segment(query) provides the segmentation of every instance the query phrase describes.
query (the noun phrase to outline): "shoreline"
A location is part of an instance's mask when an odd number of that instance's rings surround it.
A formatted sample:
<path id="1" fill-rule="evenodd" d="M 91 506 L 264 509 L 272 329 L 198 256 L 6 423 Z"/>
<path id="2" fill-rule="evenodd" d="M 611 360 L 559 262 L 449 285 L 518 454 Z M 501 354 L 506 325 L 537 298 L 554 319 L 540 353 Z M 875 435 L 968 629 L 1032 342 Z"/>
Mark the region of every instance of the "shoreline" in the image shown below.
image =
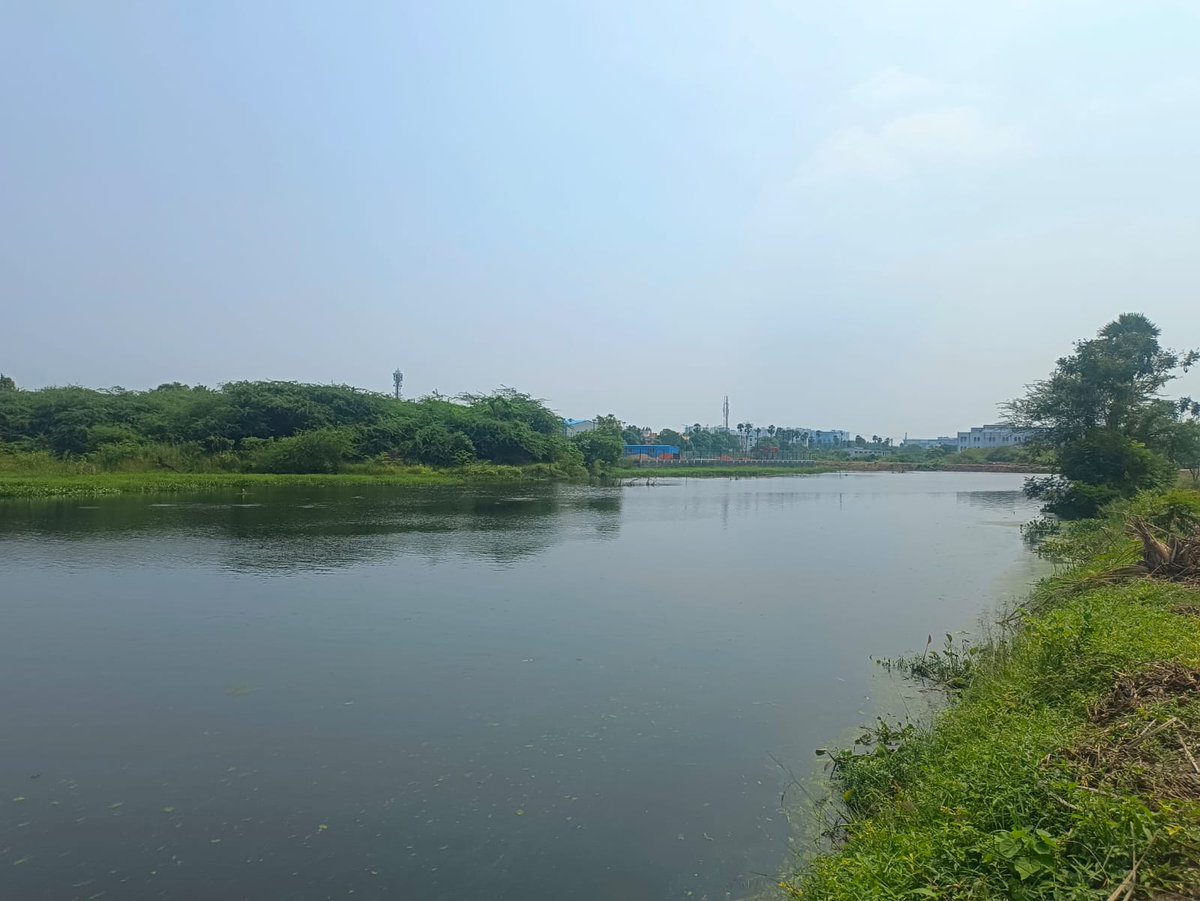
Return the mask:
<path id="1" fill-rule="evenodd" d="M 805 465 L 751 461 L 720 464 L 690 464 L 686 462 L 653 463 L 617 467 L 611 473 L 625 477 L 643 477 L 651 473 L 683 477 L 715 475 L 739 476 L 839 472 L 998 472 L 1025 474 L 1043 474 L 1051 472 L 1049 467 L 1020 464 L 954 464 L 914 463 L 895 461 L 821 461 Z"/>
<path id="2" fill-rule="evenodd" d="M 1138 897 L 1198 897 L 1200 884 L 1200 657 L 1200 585 L 1131 574 L 1143 551 L 1127 525 L 1133 518 L 1168 523 L 1172 506 L 1200 520 L 1200 495 L 1177 489 L 1164 497 L 1138 498 L 1103 518 L 1071 527 L 1044 544 L 1044 556 L 1057 563 L 1056 573 L 1043 579 L 998 633 L 969 654 L 948 648 L 890 662 L 926 686 L 952 686 L 949 705 L 927 722 L 878 723 L 850 748 L 823 752 L 833 772 L 828 785 L 837 799 L 837 825 L 825 835 L 827 848 L 778 885 L 786 898 L 824 901 L 921 897 L 1033 898 L 1082 897 Z"/>
<path id="3" fill-rule="evenodd" d="M 109 496 L 128 494 L 240 491 L 252 488 L 345 486 L 350 485 L 399 487 L 435 486 L 458 487 L 473 485 L 538 482 L 599 483 L 658 478 L 756 478 L 826 474 L 837 472 L 1034 472 L 1039 470 L 1008 465 L 966 465 L 935 467 L 900 463 L 825 461 L 803 466 L 746 464 L 694 466 L 664 464 L 614 468 L 597 477 L 578 472 L 568 472 L 546 464 L 523 466 L 476 465 L 462 468 L 438 469 L 422 466 L 399 467 L 383 471 L 352 471 L 323 474 L 155 472 L 38 473 L 0 471 L 0 499 Z"/>
<path id="4" fill-rule="evenodd" d="M 463 487 L 467 485 L 565 481 L 567 476 L 544 467 L 489 467 L 437 470 L 425 467 L 411 467 L 387 472 L 319 474 L 231 473 L 169 473 L 151 472 L 73 474 L 40 474 L 0 473 L 0 499 L 15 499 L 110 496 L 128 494 L 176 493 L 219 491 L 243 491 L 255 488 L 289 487 L 374 486 L 420 487 L 429 486 Z"/>

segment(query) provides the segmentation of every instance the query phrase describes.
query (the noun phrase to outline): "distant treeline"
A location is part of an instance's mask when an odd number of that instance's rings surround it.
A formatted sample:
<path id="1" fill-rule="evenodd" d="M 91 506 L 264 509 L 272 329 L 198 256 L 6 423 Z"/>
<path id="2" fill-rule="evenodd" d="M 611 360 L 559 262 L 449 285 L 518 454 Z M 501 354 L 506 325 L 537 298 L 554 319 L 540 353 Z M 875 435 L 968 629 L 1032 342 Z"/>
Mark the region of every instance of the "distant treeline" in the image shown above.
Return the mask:
<path id="1" fill-rule="evenodd" d="M 217 388 L 170 383 L 148 391 L 70 387 L 19 390 L 10 379 L 0 379 L 0 453 L 79 461 L 107 470 L 158 468 L 185 471 L 248 471 L 290 473 L 338 472 L 348 463 L 408 463 L 444 467 L 486 463 L 519 466 L 544 464 L 566 473 L 617 461 L 620 454 L 620 436 L 564 437 L 562 420 L 541 401 L 511 389 L 450 399 L 438 396 L 409 401 L 351 387 L 271 381 L 236 381 Z"/>

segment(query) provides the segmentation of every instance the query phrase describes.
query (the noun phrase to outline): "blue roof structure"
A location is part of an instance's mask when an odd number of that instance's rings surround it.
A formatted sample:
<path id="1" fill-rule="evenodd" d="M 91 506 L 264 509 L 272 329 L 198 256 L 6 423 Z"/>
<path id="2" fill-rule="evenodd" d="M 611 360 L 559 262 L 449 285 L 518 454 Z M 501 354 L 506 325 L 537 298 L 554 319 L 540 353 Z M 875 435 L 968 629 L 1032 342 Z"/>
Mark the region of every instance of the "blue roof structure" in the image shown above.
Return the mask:
<path id="1" fill-rule="evenodd" d="M 627 444 L 623 446 L 623 452 L 625 456 L 646 456 L 651 457 L 674 456 L 678 456 L 680 452 L 680 447 L 672 445 L 650 445 L 648 444 L 636 445 Z"/>

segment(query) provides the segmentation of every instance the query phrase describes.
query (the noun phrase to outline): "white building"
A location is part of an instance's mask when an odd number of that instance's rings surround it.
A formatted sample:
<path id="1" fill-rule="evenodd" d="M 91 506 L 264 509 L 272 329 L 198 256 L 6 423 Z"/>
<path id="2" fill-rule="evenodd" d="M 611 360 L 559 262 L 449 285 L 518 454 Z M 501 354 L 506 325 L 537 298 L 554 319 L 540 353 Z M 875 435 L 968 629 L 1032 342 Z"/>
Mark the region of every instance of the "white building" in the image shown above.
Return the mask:
<path id="1" fill-rule="evenodd" d="M 563 419 L 564 435 L 570 436 L 595 430 L 596 424 L 594 420 Z"/>
<path id="2" fill-rule="evenodd" d="M 928 449 L 937 448 L 943 446 L 957 447 L 959 444 L 959 439 L 955 436 L 941 436 L 932 439 L 912 438 L 906 437 L 901 441 L 901 446 L 917 447 Z"/>
<path id="3" fill-rule="evenodd" d="M 812 446 L 840 446 L 850 443 L 850 436 L 849 432 L 842 430 L 806 430 L 809 435 L 809 441 Z"/>
<path id="4" fill-rule="evenodd" d="M 1015 428 L 1002 424 L 990 424 L 958 432 L 957 445 L 959 451 L 974 449 L 993 449 L 999 447 L 1024 445 L 1035 435 L 1032 430 Z"/>

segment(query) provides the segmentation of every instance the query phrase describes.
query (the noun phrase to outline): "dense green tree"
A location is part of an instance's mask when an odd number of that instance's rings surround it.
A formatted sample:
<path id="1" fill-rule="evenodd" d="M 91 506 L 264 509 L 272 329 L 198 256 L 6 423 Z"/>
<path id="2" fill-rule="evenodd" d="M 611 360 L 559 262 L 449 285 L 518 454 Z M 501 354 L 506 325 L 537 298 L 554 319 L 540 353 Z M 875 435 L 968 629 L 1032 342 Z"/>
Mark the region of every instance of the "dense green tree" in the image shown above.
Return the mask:
<path id="1" fill-rule="evenodd" d="M 17 387 L 14 380 L 10 377 L 0 372 L 0 391 L 16 391 Z"/>
<path id="2" fill-rule="evenodd" d="M 437 466 L 463 465 L 475 461 L 475 448 L 470 439 L 463 432 L 450 429 L 442 422 L 431 422 L 418 429 L 411 440 L 406 446 L 405 456 L 413 461 Z"/>
<path id="3" fill-rule="evenodd" d="M 594 422 L 597 429 L 612 431 L 620 435 L 624 427 L 620 419 L 611 413 L 604 415 L 599 415 L 595 417 Z"/>
<path id="4" fill-rule="evenodd" d="M 344 429 L 324 428 L 303 432 L 292 436 L 268 440 L 258 447 L 252 459 L 253 467 L 264 472 L 283 473 L 337 473 L 353 449 L 352 437 Z"/>
<path id="5" fill-rule="evenodd" d="M 682 447 L 686 443 L 682 434 L 670 428 L 664 428 L 658 432 L 658 444 L 669 445 Z"/>
<path id="6" fill-rule="evenodd" d="M 595 418 L 596 429 L 575 435 L 572 440 L 582 456 L 582 463 L 594 472 L 600 472 L 603 468 L 618 464 L 622 457 L 624 443 L 621 432 L 621 423 L 614 415 Z"/>
<path id="7" fill-rule="evenodd" d="M 1155 429 L 1161 426 L 1162 417 L 1172 418 L 1172 404 L 1159 398 L 1159 391 L 1181 372 L 1185 372 L 1198 360 L 1197 351 L 1179 352 L 1163 348 L 1158 341 L 1160 330 L 1142 313 L 1123 314 L 1102 328 L 1096 338 L 1077 342 L 1073 353 L 1059 360 L 1050 378 L 1030 385 L 1025 396 L 1006 404 L 1008 418 L 1014 425 L 1041 430 L 1045 440 L 1054 446 L 1082 438 L 1100 428 L 1141 441 L 1157 451 Z"/>
<path id="8" fill-rule="evenodd" d="M 280 466 L 282 471 L 332 471 L 344 461 L 381 457 L 402 461 L 449 465 L 479 460 L 497 463 L 556 463 L 579 466 L 579 451 L 562 434 L 561 420 L 540 401 L 508 388 L 489 395 L 468 395 L 452 400 L 436 396 L 408 402 L 346 386 L 267 381 L 228 383 L 217 389 L 167 382 L 150 391 L 100 390 L 72 387 L 0 391 L 0 444 L 13 450 L 46 451 L 61 457 L 86 458 L 102 466 L 163 463 L 174 466 L 208 455 L 208 465 L 257 469 Z M 318 435 L 290 444 L 285 440 L 313 433 Z"/>
<path id="9" fill-rule="evenodd" d="M 1197 361 L 1196 351 L 1182 353 L 1163 348 L 1159 342 L 1160 331 L 1146 316 L 1126 313 L 1101 328 L 1096 338 L 1077 342 L 1073 353 L 1058 360 L 1050 378 L 1030 385 L 1025 396 L 1006 404 L 1009 420 L 1016 426 L 1037 429 L 1040 443 L 1055 452 L 1056 475 L 1048 479 L 1030 479 L 1026 492 L 1046 500 L 1046 509 L 1065 518 L 1094 517 L 1106 503 L 1144 489 L 1160 487 L 1174 480 L 1175 468 L 1169 460 L 1186 446 L 1183 417 L 1194 416 L 1196 407 L 1190 399 L 1169 402 L 1159 395 L 1164 386 Z"/>
<path id="10" fill-rule="evenodd" d="M 1200 482 L 1200 423 L 1194 419 L 1177 423 L 1171 435 L 1171 449 L 1169 457 L 1189 472 L 1193 482 Z"/>

